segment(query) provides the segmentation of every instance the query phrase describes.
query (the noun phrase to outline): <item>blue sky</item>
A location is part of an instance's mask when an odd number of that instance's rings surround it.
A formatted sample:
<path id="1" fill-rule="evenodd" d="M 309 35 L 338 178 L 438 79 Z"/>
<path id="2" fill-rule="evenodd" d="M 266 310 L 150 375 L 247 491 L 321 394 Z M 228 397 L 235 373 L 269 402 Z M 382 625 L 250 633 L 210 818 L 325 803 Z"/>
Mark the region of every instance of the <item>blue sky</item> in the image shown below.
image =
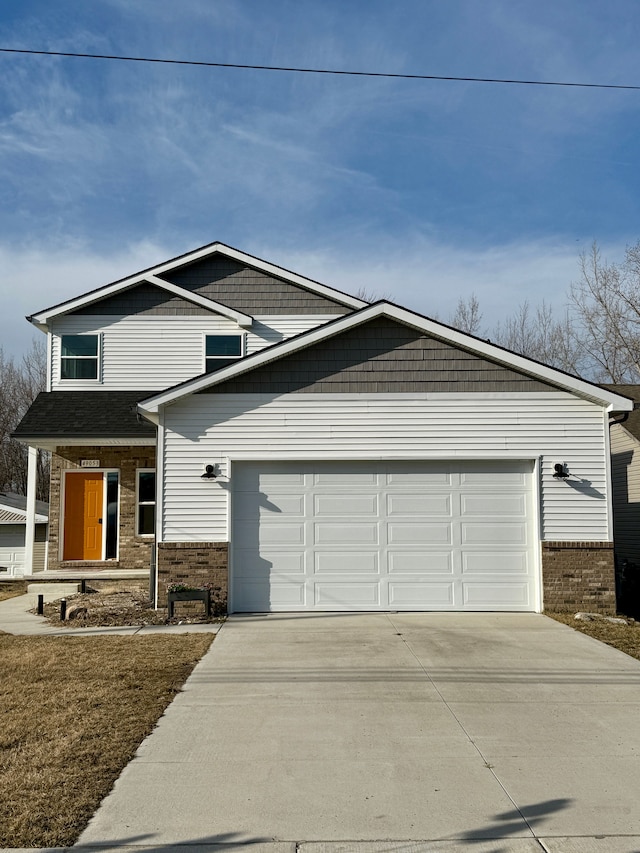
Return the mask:
<path id="1" fill-rule="evenodd" d="M 596 238 L 608 260 L 621 259 L 625 246 L 640 239 L 640 92 L 325 76 L 0 54 L 0 342 L 6 355 L 20 354 L 34 335 L 23 316 L 216 239 L 347 291 L 366 287 L 422 313 L 447 320 L 459 298 L 477 294 L 487 327 L 514 311 L 525 299 L 562 306 L 565 289 L 578 276 L 577 257 Z M 4 0 L 0 7 L 0 46 L 225 62 L 425 74 L 640 84 L 640 2 L 634 0 L 394 0 L 36 0 Z"/>

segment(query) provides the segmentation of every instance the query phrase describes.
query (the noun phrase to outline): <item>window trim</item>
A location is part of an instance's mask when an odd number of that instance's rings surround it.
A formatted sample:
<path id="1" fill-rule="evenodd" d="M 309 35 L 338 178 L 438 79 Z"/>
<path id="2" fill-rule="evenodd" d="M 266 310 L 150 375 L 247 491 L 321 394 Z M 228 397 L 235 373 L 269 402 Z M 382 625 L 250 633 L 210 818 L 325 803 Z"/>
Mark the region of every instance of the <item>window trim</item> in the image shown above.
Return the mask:
<path id="1" fill-rule="evenodd" d="M 217 331 L 207 331 L 203 332 L 203 373 L 208 373 L 208 363 L 218 361 L 233 362 L 238 361 L 245 357 L 246 353 L 246 333 L 238 332 L 229 332 L 221 330 Z M 207 356 L 207 338 L 212 337 L 231 337 L 238 338 L 240 342 L 240 354 L 236 356 L 223 355 L 219 356 Z"/>
<path id="2" fill-rule="evenodd" d="M 96 384 L 101 383 L 102 379 L 102 333 L 95 332 L 75 334 L 69 333 L 63 333 L 58 336 L 59 342 L 58 365 L 58 370 L 59 382 L 63 384 L 77 384 L 81 383 Z M 80 337 L 95 338 L 97 343 L 95 356 L 67 356 L 63 355 L 63 342 L 65 337 Z M 95 360 L 96 364 L 96 378 L 63 378 L 62 373 L 62 367 L 63 359 L 71 359 L 89 361 Z"/>
<path id="3" fill-rule="evenodd" d="M 136 482 L 135 505 L 135 536 L 144 539 L 151 539 L 155 538 L 156 532 L 157 510 L 157 468 L 136 468 Z M 155 481 L 154 497 L 153 501 L 140 501 L 140 474 L 147 473 L 154 473 Z M 140 533 L 140 516 L 139 509 L 144 506 L 154 506 L 154 517 L 151 533 Z"/>

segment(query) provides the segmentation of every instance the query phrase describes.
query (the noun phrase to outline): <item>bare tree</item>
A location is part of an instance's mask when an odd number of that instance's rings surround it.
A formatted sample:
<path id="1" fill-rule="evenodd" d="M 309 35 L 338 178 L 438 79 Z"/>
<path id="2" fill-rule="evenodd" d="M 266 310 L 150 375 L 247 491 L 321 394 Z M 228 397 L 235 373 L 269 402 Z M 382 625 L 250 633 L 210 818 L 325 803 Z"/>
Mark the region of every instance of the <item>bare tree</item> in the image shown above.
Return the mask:
<path id="1" fill-rule="evenodd" d="M 581 369 L 580 360 L 580 349 L 576 344 L 574 332 L 566 311 L 559 315 L 544 301 L 533 310 L 526 300 L 504 323 L 497 325 L 492 334 L 492 340 L 508 349 L 554 367 L 573 373 L 579 373 Z"/>
<path id="2" fill-rule="evenodd" d="M 594 242 L 589 252 L 583 254 L 580 259 L 580 279 L 572 284 L 569 293 L 574 345 L 579 352 L 583 372 L 595 381 L 622 382 L 638 382 L 640 378 L 640 242 L 626 250 L 624 262 L 618 263 L 608 263 L 602 260 L 598 245 Z"/>
<path id="3" fill-rule="evenodd" d="M 372 303 L 383 300 L 388 301 L 392 301 L 392 294 L 389 292 L 379 292 L 374 290 L 370 290 L 363 286 L 358 289 L 355 293 L 354 296 L 362 301 Z"/>
<path id="4" fill-rule="evenodd" d="M 28 452 L 25 446 L 11 438 L 11 434 L 39 392 L 46 388 L 46 348 L 43 342 L 34 340 L 31 348 L 17 366 L 12 357 L 7 358 L 0 347 L 0 489 L 14 492 L 25 495 L 27 487 Z M 38 450 L 36 498 L 44 500 L 48 500 L 49 480 L 49 454 Z"/>
<path id="5" fill-rule="evenodd" d="M 480 310 L 480 303 L 474 292 L 469 297 L 465 298 L 461 297 L 458 302 L 455 311 L 451 316 L 448 323 L 451 326 L 463 332 L 477 336 L 484 336 L 481 325 L 483 316 Z"/>

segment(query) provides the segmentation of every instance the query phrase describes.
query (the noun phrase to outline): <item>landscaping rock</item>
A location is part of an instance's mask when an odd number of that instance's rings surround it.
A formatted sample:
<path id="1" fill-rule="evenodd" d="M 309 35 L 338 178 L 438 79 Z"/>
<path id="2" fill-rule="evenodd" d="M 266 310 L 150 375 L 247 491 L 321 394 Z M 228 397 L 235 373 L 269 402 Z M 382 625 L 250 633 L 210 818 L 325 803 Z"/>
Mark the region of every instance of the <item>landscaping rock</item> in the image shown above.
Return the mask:
<path id="1" fill-rule="evenodd" d="M 68 607 L 66 614 L 66 619 L 69 620 L 75 619 L 81 617 L 83 618 L 87 616 L 88 612 L 87 607 L 80 605 L 72 605 Z"/>

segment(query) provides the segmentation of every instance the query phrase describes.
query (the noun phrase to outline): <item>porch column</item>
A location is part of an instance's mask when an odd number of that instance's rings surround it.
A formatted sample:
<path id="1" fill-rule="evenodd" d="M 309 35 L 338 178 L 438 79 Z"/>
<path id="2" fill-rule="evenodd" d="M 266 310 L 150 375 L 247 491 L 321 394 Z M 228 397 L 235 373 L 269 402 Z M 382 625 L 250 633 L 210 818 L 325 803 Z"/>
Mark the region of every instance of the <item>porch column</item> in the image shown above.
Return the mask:
<path id="1" fill-rule="evenodd" d="M 33 574 L 33 568 L 34 547 L 35 539 L 35 517 L 38 450 L 36 447 L 28 446 L 27 496 L 26 515 L 25 544 L 25 561 L 24 570 L 25 574 Z"/>

